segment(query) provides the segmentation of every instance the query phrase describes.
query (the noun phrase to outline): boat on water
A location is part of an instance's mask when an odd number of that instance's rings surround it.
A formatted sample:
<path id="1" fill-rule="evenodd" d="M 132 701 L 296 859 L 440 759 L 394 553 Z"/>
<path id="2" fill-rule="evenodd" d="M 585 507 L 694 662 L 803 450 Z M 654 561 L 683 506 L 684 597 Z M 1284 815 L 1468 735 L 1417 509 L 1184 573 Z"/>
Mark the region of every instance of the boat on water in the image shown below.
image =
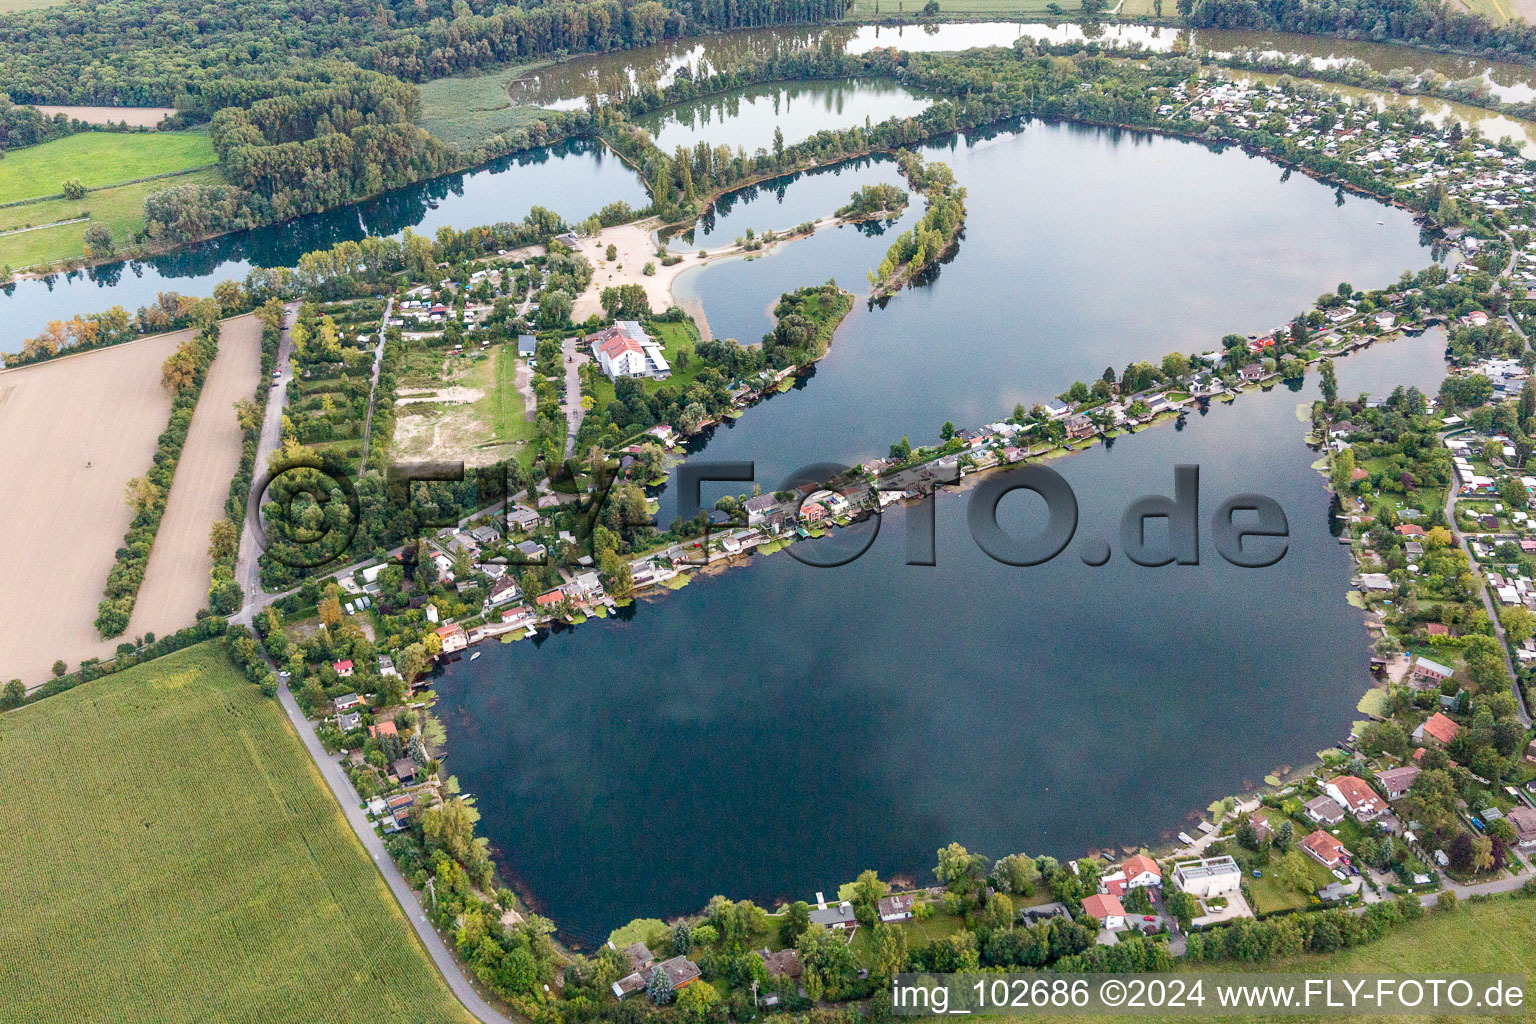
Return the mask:
<path id="1" fill-rule="evenodd" d="M 469 660 L 472 661 L 476 660 L 481 657 L 483 652 L 476 651 L 472 653 Z"/>

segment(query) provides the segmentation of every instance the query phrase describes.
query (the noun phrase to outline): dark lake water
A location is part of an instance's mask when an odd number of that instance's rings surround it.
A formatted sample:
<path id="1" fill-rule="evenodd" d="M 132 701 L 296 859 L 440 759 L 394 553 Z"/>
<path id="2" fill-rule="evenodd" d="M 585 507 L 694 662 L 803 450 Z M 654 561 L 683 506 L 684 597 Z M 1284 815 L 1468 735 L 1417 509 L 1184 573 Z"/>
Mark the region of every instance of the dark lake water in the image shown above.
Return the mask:
<path id="1" fill-rule="evenodd" d="M 0 290 L 0 352 L 12 352 L 51 320 L 97 311 L 119 303 L 131 311 L 153 302 L 161 290 L 199 296 L 210 295 L 218 281 L 243 278 L 251 267 L 293 266 L 304 253 L 372 235 L 393 236 L 408 227 L 427 235 L 444 226 L 463 228 L 522 218 L 535 205 L 542 205 L 569 219 L 582 219 L 613 200 L 624 200 L 639 208 L 649 199 L 635 174 L 603 147 L 581 140 L 574 140 L 529 154 L 504 158 L 477 170 L 445 176 L 387 193 L 369 201 L 267 228 L 224 236 L 151 260 L 120 262 L 46 280 L 26 280 Z"/>
<path id="2" fill-rule="evenodd" d="M 904 513 L 893 513 L 867 555 L 840 570 L 817 570 L 778 553 L 545 641 L 489 646 L 480 660 L 449 665 L 438 684 L 452 771 L 475 797 L 502 864 L 573 939 L 594 943 L 631 918 L 692 912 L 716 892 L 768 902 L 831 890 L 866 866 L 926 883 L 938 847 L 954 839 L 996 857 L 1012 851 L 1073 855 L 1109 844 L 1153 842 L 1198 808 L 1338 740 L 1365 685 L 1369 649 L 1359 616 L 1344 600 L 1351 563 L 1329 530 L 1328 499 L 1296 409 L 1313 395 L 1280 388 L 1054 463 L 1078 494 L 1081 538 L 1110 538 L 1125 507 L 1140 494 L 1171 494 L 1175 464 L 1200 465 L 1202 517 L 1233 493 L 1258 490 L 1281 503 L 1293 533 L 1287 557 L 1269 570 L 1236 569 L 1204 544 L 1201 566 L 1142 569 L 1120 556 L 1089 569 L 1073 547 L 1049 565 L 1019 570 L 990 560 L 968 536 L 964 494 L 944 494 L 937 505 L 937 567 L 904 566 Z M 901 293 L 883 310 L 858 306 L 809 380 L 718 431 L 694 458 L 753 459 L 766 489 L 805 463 L 876 456 L 902 434 L 928 441 L 945 419 L 977 425 L 1131 360 L 1210 348 L 1223 333 L 1274 327 L 1342 280 L 1374 287 L 1431 261 L 1410 218 L 1244 156 L 1125 133 L 1037 125 L 936 150 L 969 190 L 969 223 L 957 256 L 926 286 Z M 833 276 L 857 291 L 890 239 L 846 229 L 823 232 L 763 260 L 712 265 L 689 280 L 717 335 L 757 338 L 780 291 Z M 880 162 L 761 189 L 719 213 L 708 238 L 803 221 L 798 189 L 834 195 L 893 172 Z M 1429 335 L 1373 348 L 1340 365 L 1343 393 L 1438 383 L 1444 339 Z M 1040 519 L 1032 498 L 1013 495 L 999 509 L 1004 527 L 1023 535 Z"/>

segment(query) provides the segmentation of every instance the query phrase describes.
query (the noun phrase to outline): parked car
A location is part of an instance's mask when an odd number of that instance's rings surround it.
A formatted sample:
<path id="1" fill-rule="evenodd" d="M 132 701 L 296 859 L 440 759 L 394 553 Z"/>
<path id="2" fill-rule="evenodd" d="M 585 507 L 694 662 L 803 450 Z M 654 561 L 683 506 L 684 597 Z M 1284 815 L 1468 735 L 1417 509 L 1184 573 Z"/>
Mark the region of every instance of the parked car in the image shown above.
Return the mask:
<path id="1" fill-rule="evenodd" d="M 1348 876 L 1342 871 L 1334 868 L 1331 873 L 1340 881 L 1348 881 Z"/>

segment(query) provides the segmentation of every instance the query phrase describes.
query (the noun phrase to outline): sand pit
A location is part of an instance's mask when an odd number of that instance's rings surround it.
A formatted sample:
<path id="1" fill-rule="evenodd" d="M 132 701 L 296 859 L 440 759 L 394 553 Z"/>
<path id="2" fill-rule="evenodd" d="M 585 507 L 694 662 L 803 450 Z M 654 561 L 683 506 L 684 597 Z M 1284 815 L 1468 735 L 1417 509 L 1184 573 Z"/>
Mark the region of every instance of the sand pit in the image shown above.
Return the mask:
<path id="1" fill-rule="evenodd" d="M 50 116 L 61 114 L 71 118 L 93 124 L 115 124 L 124 122 L 133 127 L 153 127 L 166 117 L 176 113 L 173 107 L 123 107 L 56 105 L 46 105 L 38 104 L 37 109 Z"/>

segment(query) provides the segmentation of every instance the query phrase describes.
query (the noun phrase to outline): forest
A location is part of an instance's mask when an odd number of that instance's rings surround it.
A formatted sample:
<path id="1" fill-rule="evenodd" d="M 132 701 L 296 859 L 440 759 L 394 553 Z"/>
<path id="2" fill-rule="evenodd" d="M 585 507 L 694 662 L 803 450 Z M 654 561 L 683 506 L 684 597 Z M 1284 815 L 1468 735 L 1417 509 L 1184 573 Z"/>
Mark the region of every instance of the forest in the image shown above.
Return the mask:
<path id="1" fill-rule="evenodd" d="M 1536 54 L 1536 28 L 1517 19 L 1499 27 L 1444 0 L 1238 0 L 1179 0 L 1178 8 L 1192 27 L 1273 30 L 1312 34 L 1349 34 L 1351 38 L 1400 41 L 1419 46 L 1448 46 L 1463 50 L 1490 51 L 1506 57 L 1530 58 Z"/>
<path id="2" fill-rule="evenodd" d="M 423 81 L 473 69 L 572 53 L 615 50 L 709 30 L 823 21 L 841 17 L 847 0 L 569 0 L 520 4 L 478 0 L 386 0 L 368 5 L 325 0 L 229 0 L 215 5 L 196 0 L 124 0 L 102 5 L 75 3 L 28 12 L 8 12 L 0 21 L 0 66 L 6 67 L 6 89 L 14 102 L 203 108 L 197 96 L 225 77 L 256 79 L 284 74 L 307 61 L 337 57 L 408 81 Z"/>

